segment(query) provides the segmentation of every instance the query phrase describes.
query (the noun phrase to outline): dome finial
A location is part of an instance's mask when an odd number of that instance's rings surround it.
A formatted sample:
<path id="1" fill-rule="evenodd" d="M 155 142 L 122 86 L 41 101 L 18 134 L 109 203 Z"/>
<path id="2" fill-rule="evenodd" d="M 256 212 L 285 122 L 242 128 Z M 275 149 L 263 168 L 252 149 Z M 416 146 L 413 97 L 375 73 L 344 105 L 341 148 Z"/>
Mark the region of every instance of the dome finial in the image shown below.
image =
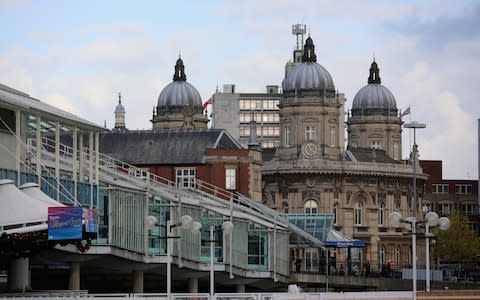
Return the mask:
<path id="1" fill-rule="evenodd" d="M 313 41 L 310 36 L 306 39 L 306 40 L 304 48 L 304 53 L 302 57 L 302 62 L 316 62 L 317 60 L 315 52 L 315 47 Z"/>
<path id="2" fill-rule="evenodd" d="M 173 77 L 173 81 L 186 81 L 186 75 L 184 71 L 185 67 L 184 68 L 183 60 L 179 57 L 176 63 L 175 68 L 175 72 Z M 179 55 L 180 57 L 180 52 Z"/>
<path id="3" fill-rule="evenodd" d="M 120 105 L 121 103 L 121 92 L 118 92 L 118 99 Z"/>
<path id="4" fill-rule="evenodd" d="M 376 84 L 380 84 L 381 82 L 381 80 L 379 74 L 379 69 L 377 64 L 375 61 L 375 55 L 374 58 L 369 71 L 370 71 L 370 73 L 368 79 L 368 84 L 374 83 Z"/>
<path id="5" fill-rule="evenodd" d="M 181 49 L 179 47 L 179 59 L 181 59 Z"/>

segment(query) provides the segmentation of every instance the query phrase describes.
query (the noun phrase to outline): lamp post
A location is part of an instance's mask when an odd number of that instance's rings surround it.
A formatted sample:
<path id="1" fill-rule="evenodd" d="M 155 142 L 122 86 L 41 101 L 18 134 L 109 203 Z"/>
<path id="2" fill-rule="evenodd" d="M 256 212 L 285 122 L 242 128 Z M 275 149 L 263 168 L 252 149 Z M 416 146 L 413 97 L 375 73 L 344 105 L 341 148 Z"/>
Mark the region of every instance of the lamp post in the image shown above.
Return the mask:
<path id="1" fill-rule="evenodd" d="M 180 225 L 182 229 L 187 230 L 193 227 L 194 229 L 198 227 L 199 222 L 193 222 L 192 217 L 188 215 L 184 215 L 180 218 L 180 222 L 175 224 L 171 220 L 167 220 L 166 225 L 160 224 L 155 216 L 146 216 L 145 222 L 147 230 L 151 230 L 156 226 L 166 226 L 166 236 L 161 238 L 166 238 L 166 245 L 167 267 L 167 299 L 171 299 L 171 264 L 172 260 L 171 251 L 171 239 L 179 237 L 175 236 L 172 236 L 172 229 Z"/>
<path id="2" fill-rule="evenodd" d="M 216 229 L 216 226 L 212 225 L 209 229 L 209 240 L 202 240 L 210 243 L 210 296 L 212 297 L 214 294 L 215 283 L 214 280 L 214 248 L 215 244 L 217 241 L 214 236 L 214 232 L 220 229 Z M 225 221 L 221 226 L 221 229 L 224 234 L 228 235 L 232 233 L 233 231 L 233 227 L 234 227 L 233 223 L 229 221 Z M 197 226 L 192 229 L 192 232 L 199 232 L 201 229 L 201 224 L 200 227 Z"/>
<path id="3" fill-rule="evenodd" d="M 414 134 L 413 157 L 413 189 L 412 214 L 412 267 L 413 275 L 412 273 L 413 296 L 413 300 L 416 300 L 417 283 L 416 281 L 417 277 L 416 270 L 416 221 L 417 199 L 416 176 L 417 156 L 416 129 L 426 128 L 426 124 L 416 122 L 415 121 L 410 123 L 404 124 L 404 128 L 408 128 L 413 129 Z"/>
<path id="4" fill-rule="evenodd" d="M 438 214 L 431 211 L 425 214 L 425 229 L 426 251 L 426 291 L 429 292 L 430 290 L 430 251 L 429 238 L 435 236 L 429 232 L 430 227 L 438 226 L 442 230 L 448 230 L 450 226 L 450 221 L 448 218 L 444 217 L 439 218 Z"/>

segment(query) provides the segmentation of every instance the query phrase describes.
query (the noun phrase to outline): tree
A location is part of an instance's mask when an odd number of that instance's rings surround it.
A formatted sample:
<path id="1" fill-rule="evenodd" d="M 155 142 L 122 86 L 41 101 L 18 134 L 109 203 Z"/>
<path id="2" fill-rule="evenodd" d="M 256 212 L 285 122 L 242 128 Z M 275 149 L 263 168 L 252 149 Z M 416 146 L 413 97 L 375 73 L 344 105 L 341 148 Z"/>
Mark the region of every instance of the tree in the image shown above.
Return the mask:
<path id="1" fill-rule="evenodd" d="M 433 254 L 436 260 L 441 259 L 448 262 L 460 263 L 461 262 L 471 262 L 475 261 L 477 256 L 480 255 L 480 239 L 474 231 L 470 227 L 468 224 L 468 218 L 460 213 L 456 211 L 449 216 L 451 223 L 450 229 L 443 231 L 436 228 L 433 231 L 437 237 L 435 245 L 433 247 Z"/>

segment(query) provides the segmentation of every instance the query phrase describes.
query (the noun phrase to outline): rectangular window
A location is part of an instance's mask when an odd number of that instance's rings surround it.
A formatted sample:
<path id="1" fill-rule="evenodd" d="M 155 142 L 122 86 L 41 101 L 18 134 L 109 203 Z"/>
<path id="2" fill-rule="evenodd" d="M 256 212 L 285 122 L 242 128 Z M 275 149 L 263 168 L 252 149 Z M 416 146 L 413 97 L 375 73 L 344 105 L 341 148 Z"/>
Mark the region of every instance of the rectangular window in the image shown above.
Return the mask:
<path id="1" fill-rule="evenodd" d="M 266 267 L 268 263 L 268 258 L 267 260 L 268 255 L 267 250 L 268 232 L 264 231 L 260 229 L 249 229 L 248 236 L 248 265 L 253 265 L 259 268 Z"/>
<path id="2" fill-rule="evenodd" d="M 306 126 L 305 129 L 305 140 L 308 141 L 314 141 L 315 139 L 316 128 L 312 126 Z"/>
<path id="3" fill-rule="evenodd" d="M 395 157 L 392 157 L 396 160 L 399 160 L 400 159 L 399 156 L 399 151 L 398 142 L 394 142 L 393 149 L 393 156 Z"/>
<path id="4" fill-rule="evenodd" d="M 453 212 L 454 211 L 453 206 L 452 204 L 448 203 L 441 203 L 443 204 L 439 204 L 439 210 L 440 214 L 449 214 Z"/>
<path id="5" fill-rule="evenodd" d="M 457 184 L 456 187 L 456 194 L 472 194 L 472 185 L 462 184 Z"/>
<path id="6" fill-rule="evenodd" d="M 335 147 L 336 142 L 335 133 L 335 127 L 330 127 L 330 147 Z"/>
<path id="7" fill-rule="evenodd" d="M 448 194 L 449 189 L 448 188 L 448 184 L 432 184 L 432 193 L 435 194 Z"/>
<path id="8" fill-rule="evenodd" d="M 371 141 L 371 148 L 374 149 L 382 149 L 382 146 L 380 141 L 374 140 L 375 141 Z"/>
<path id="9" fill-rule="evenodd" d="M 193 168 L 186 168 L 182 169 L 176 169 L 176 183 L 178 187 L 183 188 L 195 188 L 196 170 Z"/>
<path id="10" fill-rule="evenodd" d="M 235 190 L 236 188 L 236 169 L 234 168 L 226 168 L 225 171 L 225 180 L 226 178 L 225 186 L 227 190 Z"/>
<path id="11" fill-rule="evenodd" d="M 465 215 L 471 215 L 475 214 L 476 205 L 474 204 L 462 204 L 462 213 Z"/>
<path id="12" fill-rule="evenodd" d="M 285 127 L 284 130 L 284 146 L 287 147 L 291 146 L 291 134 L 290 129 L 289 127 Z"/>

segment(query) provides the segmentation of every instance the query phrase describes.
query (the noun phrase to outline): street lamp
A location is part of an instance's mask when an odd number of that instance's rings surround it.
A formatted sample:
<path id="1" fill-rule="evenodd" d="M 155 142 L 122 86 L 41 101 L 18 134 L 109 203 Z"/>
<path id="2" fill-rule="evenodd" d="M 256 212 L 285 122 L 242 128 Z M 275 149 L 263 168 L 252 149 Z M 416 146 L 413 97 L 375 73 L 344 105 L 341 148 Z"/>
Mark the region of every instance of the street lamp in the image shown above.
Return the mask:
<path id="1" fill-rule="evenodd" d="M 425 227 L 426 249 L 426 291 L 429 292 L 430 290 L 430 254 L 429 249 L 430 247 L 429 242 L 429 238 L 434 236 L 434 234 L 429 232 L 430 227 L 438 226 L 440 230 L 448 230 L 450 226 L 450 221 L 448 218 L 444 217 L 439 218 L 438 214 L 434 212 L 430 211 L 425 216 Z"/>
<path id="2" fill-rule="evenodd" d="M 412 263 L 412 267 L 413 275 L 412 273 L 413 289 L 413 300 L 416 300 L 417 283 L 416 281 L 417 277 L 416 270 L 416 222 L 417 200 L 416 175 L 417 157 L 418 152 L 417 148 L 416 139 L 416 129 L 421 129 L 426 128 L 425 124 L 414 121 L 410 123 L 404 124 L 404 128 L 408 128 L 413 129 L 414 134 L 413 157 L 413 192 L 414 190 L 412 205 Z"/>
<path id="3" fill-rule="evenodd" d="M 172 235 L 171 229 L 180 226 L 183 230 L 188 230 L 192 228 L 192 231 L 202 225 L 198 222 L 193 222 L 192 216 L 184 215 L 180 218 L 180 222 L 175 224 L 169 219 L 166 223 L 166 233 L 166 237 L 160 237 L 166 239 L 167 249 L 166 248 L 167 264 L 167 299 L 171 299 L 171 264 L 172 260 L 171 251 L 171 239 L 179 237 Z M 145 218 L 145 222 L 147 230 L 151 230 L 156 226 L 165 226 L 164 224 L 159 224 L 157 218 L 154 216 L 150 215 Z"/>
<path id="4" fill-rule="evenodd" d="M 215 287 L 214 280 L 214 246 L 215 242 L 219 242 L 214 238 L 214 232 L 220 230 L 219 226 L 217 230 L 217 226 L 211 225 L 209 230 L 210 234 L 209 236 L 210 240 L 202 240 L 202 241 L 211 243 L 210 244 L 210 296 L 212 297 L 214 294 L 214 285 Z M 221 230 L 224 234 L 228 235 L 232 233 L 234 225 L 231 221 L 225 221 L 221 226 Z M 199 228 L 199 226 L 195 226 L 192 230 L 192 232 L 200 232 L 201 228 L 201 223 Z"/>

